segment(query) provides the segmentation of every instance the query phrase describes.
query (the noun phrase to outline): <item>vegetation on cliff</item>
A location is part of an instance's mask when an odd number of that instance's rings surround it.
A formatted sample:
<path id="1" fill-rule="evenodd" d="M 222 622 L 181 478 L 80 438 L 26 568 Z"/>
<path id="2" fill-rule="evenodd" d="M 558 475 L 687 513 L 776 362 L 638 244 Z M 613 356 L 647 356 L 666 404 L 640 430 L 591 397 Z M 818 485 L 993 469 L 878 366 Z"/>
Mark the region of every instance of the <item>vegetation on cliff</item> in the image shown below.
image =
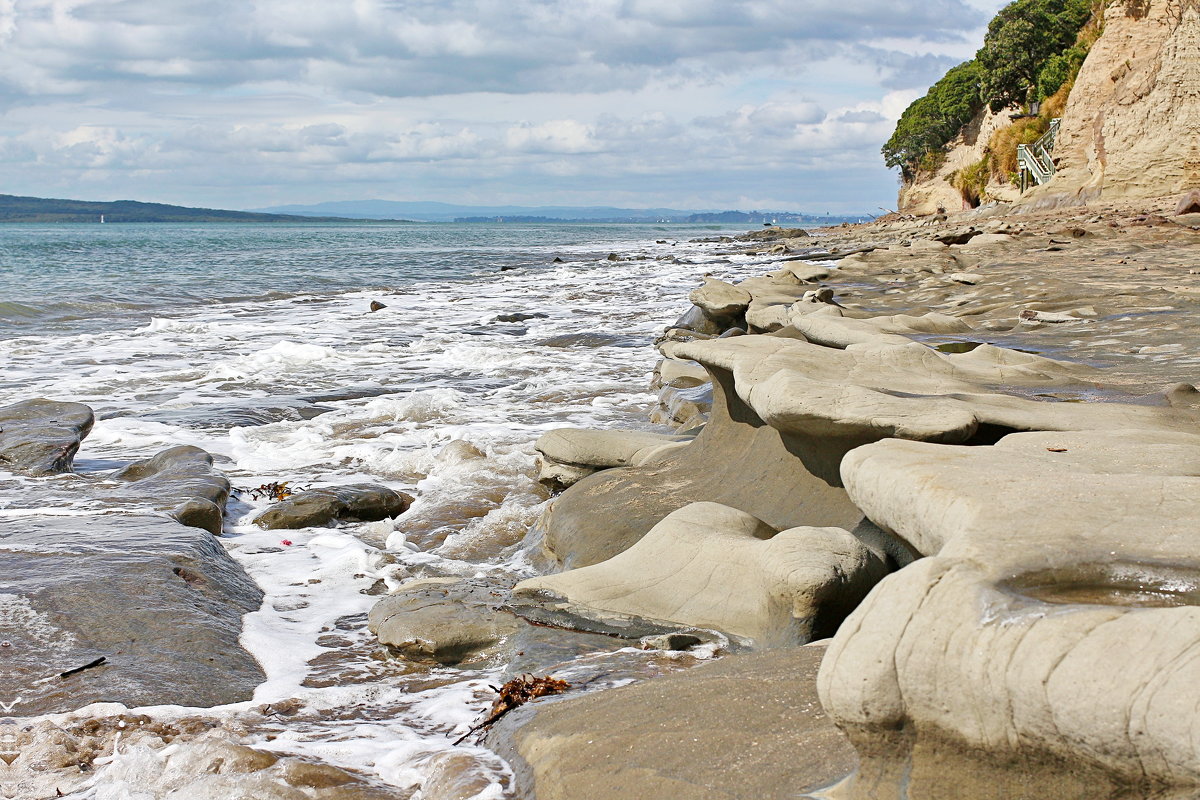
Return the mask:
<path id="1" fill-rule="evenodd" d="M 944 158 L 945 146 L 961 132 L 962 128 L 986 106 L 994 112 L 1016 105 L 1028 107 L 1032 102 L 1052 97 L 1073 79 L 1098 34 L 1103 4 L 1094 0 L 1016 0 L 1001 10 L 989 25 L 984 44 L 974 59 L 952 68 L 926 95 L 913 102 L 901 117 L 893 135 L 881 150 L 889 167 L 900 167 L 905 181 L 912 181 L 919 174 L 935 171 Z"/>

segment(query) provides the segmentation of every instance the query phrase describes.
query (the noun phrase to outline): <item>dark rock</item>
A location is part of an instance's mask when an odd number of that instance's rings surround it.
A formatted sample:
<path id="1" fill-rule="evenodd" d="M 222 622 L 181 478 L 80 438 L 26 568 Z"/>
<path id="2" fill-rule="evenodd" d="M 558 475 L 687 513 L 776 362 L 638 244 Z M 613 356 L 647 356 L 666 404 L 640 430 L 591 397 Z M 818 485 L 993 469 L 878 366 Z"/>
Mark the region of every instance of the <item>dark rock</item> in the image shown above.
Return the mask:
<path id="1" fill-rule="evenodd" d="M 90 432 L 95 419 L 91 408 L 83 404 L 58 402 L 44 399 L 33 399 L 0 408 L 0 468 L 36 476 L 71 472 L 73 460 L 82 440 Z"/>
<path id="2" fill-rule="evenodd" d="M 494 319 L 498 322 L 511 323 L 518 323 L 533 319 L 548 318 L 548 315 L 544 313 L 513 313 L 499 315 Z"/>
<path id="3" fill-rule="evenodd" d="M 499 267 L 501 272 L 510 271 L 514 271 L 520 268 L 516 265 L 507 265 Z"/>
<path id="4" fill-rule="evenodd" d="M 553 260 L 552 264 L 553 263 L 565 263 L 565 261 L 560 257 L 556 256 Z"/>
<path id="5" fill-rule="evenodd" d="M 375 312 L 387 308 L 387 307 L 384 303 L 377 301 L 371 301 L 369 308 L 370 312 Z"/>
<path id="6" fill-rule="evenodd" d="M 934 237 L 934 240 L 949 245 L 960 245 L 968 243 L 970 240 L 983 233 L 983 232 L 970 227 L 969 229 L 950 232 Z"/>
<path id="7" fill-rule="evenodd" d="M 377 485 L 361 484 L 349 486 L 321 488 L 298 493 L 280 502 L 257 517 L 253 522 L 266 529 L 294 529 L 325 525 L 337 521 L 348 522 L 373 521 L 396 517 L 408 509 L 413 501 L 411 496 Z"/>
<path id="8" fill-rule="evenodd" d="M 213 457 L 202 449 L 192 446 L 177 446 L 160 452 L 150 459 L 132 463 L 113 475 L 115 479 L 128 482 L 128 486 L 110 495 L 111 499 L 136 499 L 149 503 L 156 509 L 169 511 L 176 520 L 190 527 L 198 527 L 215 534 L 221 534 L 224 510 L 230 490 L 229 480 L 213 469 Z"/>
<path id="9" fill-rule="evenodd" d="M 5 682 L 8 699 L 20 698 L 11 713 L 20 716 L 70 711 L 96 701 L 121 702 L 131 707 L 162 704 L 208 706 L 248 700 L 264 676 L 254 658 L 239 646 L 243 615 L 260 608 L 263 594 L 211 535 L 150 514 L 107 514 L 83 517 L 24 517 L 0 519 L 0 611 L 6 612 Z M 93 662 L 104 655 L 106 664 L 65 679 L 46 682 L 39 679 Z"/>
<path id="10" fill-rule="evenodd" d="M 799 228 L 780 228 L 772 227 L 754 231 L 735 237 L 740 241 L 754 241 L 799 238 L 809 238 L 808 232 Z"/>
<path id="11" fill-rule="evenodd" d="M 615 253 L 611 253 L 607 255 L 607 260 L 611 262 L 622 261 L 621 257 Z"/>

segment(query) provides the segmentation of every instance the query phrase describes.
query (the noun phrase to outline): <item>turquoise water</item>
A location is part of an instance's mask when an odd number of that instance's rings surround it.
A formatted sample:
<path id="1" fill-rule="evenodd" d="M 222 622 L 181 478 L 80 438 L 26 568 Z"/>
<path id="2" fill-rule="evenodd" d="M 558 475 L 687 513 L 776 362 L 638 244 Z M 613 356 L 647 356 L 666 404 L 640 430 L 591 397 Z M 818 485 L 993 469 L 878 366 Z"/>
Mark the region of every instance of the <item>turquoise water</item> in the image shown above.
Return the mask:
<path id="1" fill-rule="evenodd" d="M 632 243 L 660 239 L 685 239 L 716 235 L 716 226 L 580 224 L 403 224 L 366 222 L 338 224 L 165 224 L 53 225 L 13 224 L 0 226 L 0 336 L 99 329 L 124 316 L 140 322 L 171 307 L 362 290 L 384 290 L 427 281 L 453 281 L 475 277 L 507 267 L 546 267 L 559 255 L 570 260 L 586 260 Z"/>

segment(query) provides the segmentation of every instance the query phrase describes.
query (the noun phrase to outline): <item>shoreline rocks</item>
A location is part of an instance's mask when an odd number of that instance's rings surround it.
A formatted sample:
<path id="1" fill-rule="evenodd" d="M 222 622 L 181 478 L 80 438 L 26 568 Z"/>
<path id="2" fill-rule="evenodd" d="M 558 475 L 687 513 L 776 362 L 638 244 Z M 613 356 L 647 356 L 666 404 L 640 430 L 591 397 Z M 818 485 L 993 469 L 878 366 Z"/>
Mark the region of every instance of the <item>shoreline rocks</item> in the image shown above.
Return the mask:
<path id="1" fill-rule="evenodd" d="M 282 500 L 256 517 L 253 523 L 265 529 L 295 529 L 328 525 L 334 522 L 368 522 L 397 517 L 408 509 L 414 500 L 411 496 L 375 484 L 359 484 L 346 486 L 318 488 L 297 493 Z"/>
<path id="2" fill-rule="evenodd" d="M 81 443 L 93 426 L 95 418 L 91 408 L 79 403 L 63 403 L 40 398 L 0 407 L 0 465 L 15 472 L 38 476 L 70 472 L 75 455 Z"/>
<path id="3" fill-rule="evenodd" d="M 581 479 L 553 501 L 538 524 L 543 550 L 562 571 L 518 583 L 513 598 L 594 622 L 635 619 L 721 630 L 739 642 L 780 647 L 781 659 L 811 635 L 834 634 L 817 683 L 823 708 L 854 745 L 862 763 L 837 796 L 946 798 L 1143 796 L 1138 787 L 1200 786 L 1197 722 L 1177 710 L 1199 704 L 1200 560 L 1192 546 L 1200 472 L 1200 412 L 1190 383 L 1147 394 L 1152 362 L 1186 351 L 1169 337 L 1186 335 L 1197 311 L 1181 302 L 1180 270 L 1200 251 L 1200 236 L 1164 225 L 1135 234 L 1096 228 L 1094 219 L 1064 223 L 1060 217 L 964 227 L 920 222 L 875 225 L 873 244 L 856 232 L 830 236 L 848 256 L 823 274 L 785 270 L 734 285 L 709 280 L 692 295 L 693 310 L 658 342 L 663 357 L 655 378 L 663 406 L 705 382 L 690 363 L 705 368 L 714 393 L 710 419 L 699 435 L 650 464 L 616 465 Z M 650 712 L 667 680 L 681 687 L 719 664 L 664 679 L 522 710 L 491 735 L 492 746 L 513 759 L 526 798 L 566 797 L 567 786 L 596 798 L 662 792 L 690 797 L 689 780 L 638 769 L 640 755 L 659 751 L 642 738 L 631 752 L 601 714 L 607 699 L 626 719 Z M 861 585 L 846 594 L 844 624 L 802 630 L 822 575 Z M 1141 266 L 1120 272 L 1125 235 L 1166 263 L 1157 287 L 1134 286 Z M 1143 336 L 1116 367 L 1096 365 L 1121 337 Z M 729 316 L 742 313 L 751 335 L 717 338 Z M 599 756 L 616 777 L 604 784 L 582 760 Z M 719 752 L 720 733 L 703 730 L 699 751 Z M 780 781 L 787 765 L 773 762 L 759 767 Z M 1163 311 L 1178 315 L 1153 328 Z"/>

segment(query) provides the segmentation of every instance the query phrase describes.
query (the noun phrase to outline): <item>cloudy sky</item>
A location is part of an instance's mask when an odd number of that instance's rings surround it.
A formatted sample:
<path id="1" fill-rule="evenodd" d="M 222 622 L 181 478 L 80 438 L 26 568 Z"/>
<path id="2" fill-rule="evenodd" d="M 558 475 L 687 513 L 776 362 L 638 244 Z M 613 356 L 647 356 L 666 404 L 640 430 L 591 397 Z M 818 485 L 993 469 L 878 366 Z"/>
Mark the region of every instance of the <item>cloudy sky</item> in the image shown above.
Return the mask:
<path id="1" fill-rule="evenodd" d="M 972 55 L 1001 0 L 0 0 L 0 193 L 92 199 L 129 199 L 232 208 L 371 198 L 479 203 L 654 206 L 856 212 L 894 205 L 897 178 L 883 167 L 879 151 L 901 110 L 949 67 Z"/>

